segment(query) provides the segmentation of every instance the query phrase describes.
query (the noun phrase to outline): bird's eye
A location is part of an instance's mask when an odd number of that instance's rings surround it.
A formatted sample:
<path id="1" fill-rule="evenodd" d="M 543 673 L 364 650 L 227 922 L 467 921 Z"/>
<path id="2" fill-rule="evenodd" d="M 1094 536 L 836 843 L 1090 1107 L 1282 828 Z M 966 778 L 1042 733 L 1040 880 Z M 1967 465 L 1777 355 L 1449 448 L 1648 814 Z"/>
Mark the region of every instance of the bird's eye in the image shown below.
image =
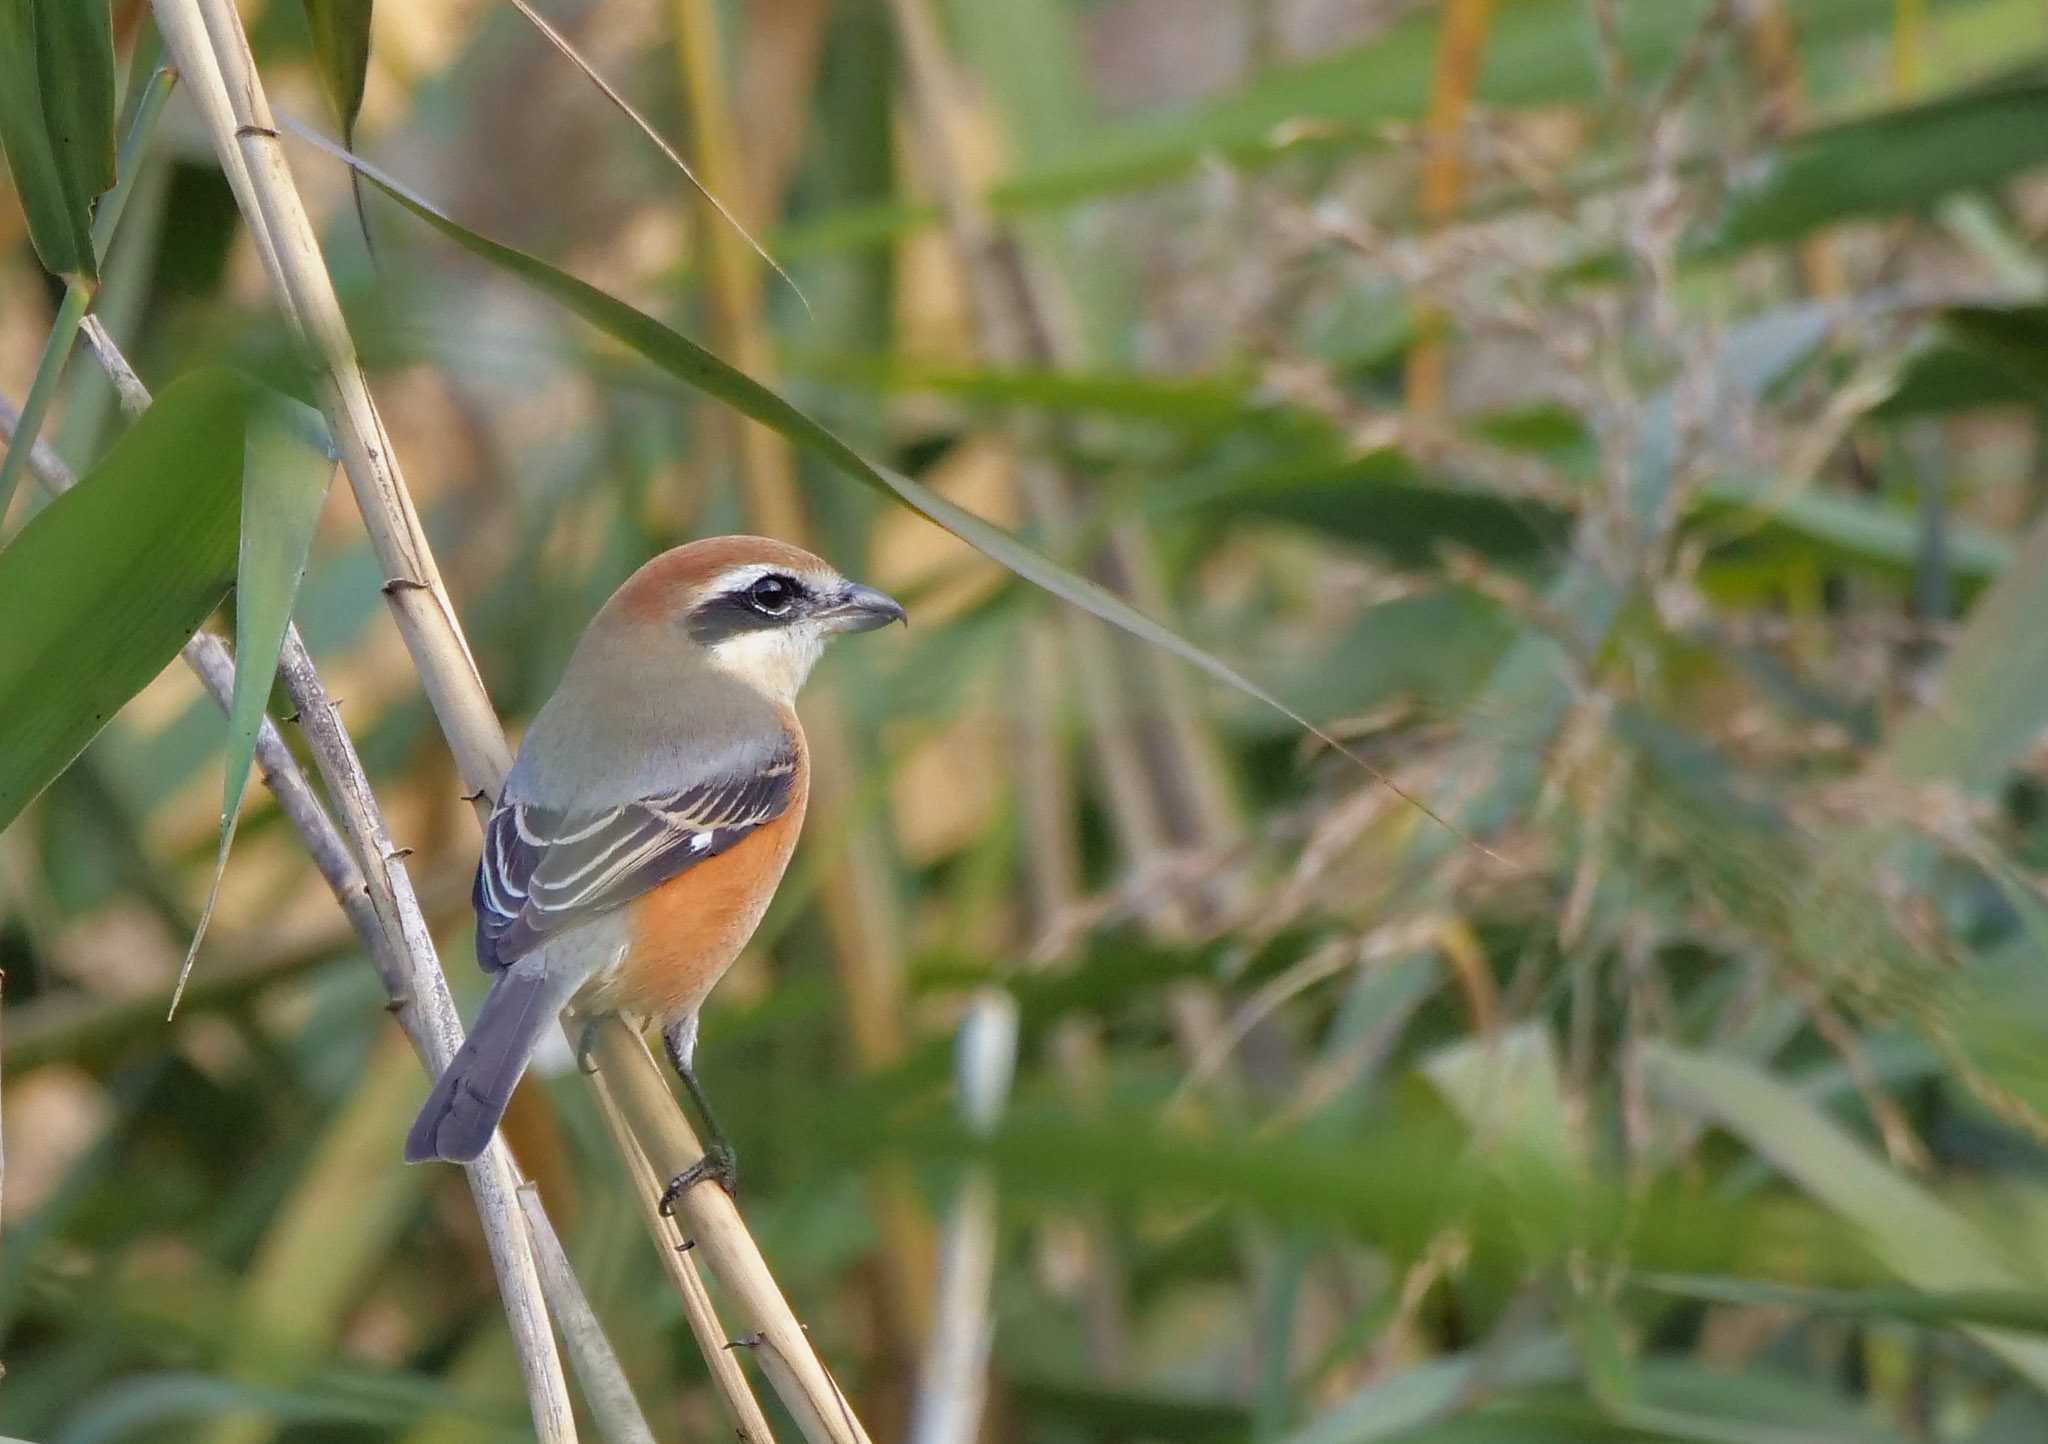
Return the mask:
<path id="1" fill-rule="evenodd" d="M 785 615 L 791 610 L 798 596 L 798 589 L 792 579 L 781 575 L 769 575 L 759 579 L 748 588 L 747 597 L 750 606 L 759 613 L 773 617 Z"/>

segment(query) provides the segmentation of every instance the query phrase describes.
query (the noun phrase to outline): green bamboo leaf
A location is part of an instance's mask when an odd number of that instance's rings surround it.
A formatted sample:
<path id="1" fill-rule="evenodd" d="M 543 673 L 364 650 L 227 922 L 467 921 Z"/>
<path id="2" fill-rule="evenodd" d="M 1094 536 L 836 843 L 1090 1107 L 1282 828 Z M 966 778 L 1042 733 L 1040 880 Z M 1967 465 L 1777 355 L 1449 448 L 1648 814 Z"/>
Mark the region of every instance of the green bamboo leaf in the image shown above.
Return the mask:
<path id="1" fill-rule="evenodd" d="M 304 0 L 317 68 L 323 86 L 337 114 L 345 143 L 352 145 L 355 125 L 364 96 L 369 57 L 373 0 Z"/>
<path id="2" fill-rule="evenodd" d="M 221 601 L 234 579 L 244 423 L 253 389 L 245 379 L 211 368 L 176 380 L 73 490 L 49 505 L 0 554 L 0 660 L 0 827 L 4 827 L 84 748 L 121 706 L 155 676 Z"/>
<path id="3" fill-rule="evenodd" d="M 1742 1060 L 1691 1053 L 1660 1043 L 1645 1044 L 1644 1061 L 1654 1086 L 1687 1110 L 1716 1121 L 1756 1151 L 1813 1198 L 1862 1231 L 1879 1258 L 1904 1281 L 1922 1290 L 2030 1292 L 2039 1287 L 1972 1223 L 1915 1182 L 1887 1167 L 1802 1094 Z M 1967 1325 L 1980 1342 L 2037 1385 L 2048 1384 L 2048 1341 L 2000 1328 Z"/>
<path id="4" fill-rule="evenodd" d="M 263 392 L 249 411 L 243 444 L 239 562 L 236 579 L 236 675 L 228 726 L 223 807 L 216 858 L 207 898 L 187 951 L 170 1007 L 175 1011 L 216 904 L 278 659 L 337 457 L 318 412 L 275 393 Z"/>
<path id="5" fill-rule="evenodd" d="M 932 521 L 1021 578 L 1142 641 L 1159 648 L 1281 713 L 1464 840 L 1464 834 L 1307 716 L 1222 661 L 1104 589 L 1033 550 L 1013 536 L 888 467 L 873 463 L 805 412 L 697 344 L 644 313 L 530 255 L 469 230 L 376 168 L 300 127 L 292 127 L 306 139 L 348 165 L 408 211 L 468 251 L 512 275 L 681 380 L 779 433 L 793 444 Z"/>
<path id="6" fill-rule="evenodd" d="M 98 275 L 92 236 L 93 202 L 115 183 L 115 75 L 109 0 L 0 0 L 0 139 L 38 256 L 52 273 L 94 284 Z"/>

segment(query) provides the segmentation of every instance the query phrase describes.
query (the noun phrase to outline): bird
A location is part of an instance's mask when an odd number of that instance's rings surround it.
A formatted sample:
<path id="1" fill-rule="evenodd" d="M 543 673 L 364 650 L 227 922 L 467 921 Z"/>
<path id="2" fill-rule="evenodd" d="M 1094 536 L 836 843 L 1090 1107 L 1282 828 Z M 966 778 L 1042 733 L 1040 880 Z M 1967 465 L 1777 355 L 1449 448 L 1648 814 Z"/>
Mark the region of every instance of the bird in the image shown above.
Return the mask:
<path id="1" fill-rule="evenodd" d="M 492 982 L 473 1029 L 433 1087 L 406 1139 L 405 1160 L 470 1162 L 484 1151 L 537 1045 L 567 1005 L 586 1016 L 616 1011 L 642 1030 L 659 1025 L 670 1061 L 702 1114 L 711 1142 L 702 1160 L 668 1183 L 663 1210 L 704 1176 L 734 1189 L 734 1157 L 697 1080 L 694 1062 L 699 1009 L 757 928 L 790 860 L 807 808 L 811 760 L 793 701 L 833 636 L 907 621 L 904 607 L 883 592 L 850 581 L 807 550 L 763 536 L 724 536 L 693 541 L 651 558 L 620 585 L 581 635 L 557 688 L 534 717 L 486 823 L 473 891 L 477 959 Z"/>

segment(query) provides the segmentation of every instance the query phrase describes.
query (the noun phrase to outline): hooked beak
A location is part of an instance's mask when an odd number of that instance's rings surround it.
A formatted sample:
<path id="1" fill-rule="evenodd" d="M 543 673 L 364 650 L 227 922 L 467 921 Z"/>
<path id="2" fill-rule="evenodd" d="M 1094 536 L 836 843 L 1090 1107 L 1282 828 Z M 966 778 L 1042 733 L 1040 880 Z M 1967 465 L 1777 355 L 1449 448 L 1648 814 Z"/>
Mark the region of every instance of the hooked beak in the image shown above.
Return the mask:
<path id="1" fill-rule="evenodd" d="M 817 614 L 834 632 L 858 632 L 876 629 L 894 622 L 907 623 L 907 616 L 901 604 L 879 590 L 850 582 L 826 609 Z"/>

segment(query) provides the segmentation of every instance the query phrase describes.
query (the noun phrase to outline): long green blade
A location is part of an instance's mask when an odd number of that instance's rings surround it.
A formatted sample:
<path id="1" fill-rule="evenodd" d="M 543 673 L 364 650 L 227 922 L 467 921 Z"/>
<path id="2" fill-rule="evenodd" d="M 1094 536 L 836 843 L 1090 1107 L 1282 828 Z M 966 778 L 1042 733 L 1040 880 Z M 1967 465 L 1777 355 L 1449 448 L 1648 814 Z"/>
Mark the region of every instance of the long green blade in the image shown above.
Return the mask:
<path id="1" fill-rule="evenodd" d="M 681 380 L 778 432 L 793 444 L 821 457 L 846 475 L 890 497 L 947 530 L 1021 578 L 1145 642 L 1169 652 L 1221 682 L 1275 709 L 1441 823 L 1437 814 L 1296 709 L 1225 663 L 1094 583 L 1046 557 L 1008 533 L 889 468 L 871 462 L 801 409 L 652 317 L 530 255 L 469 230 L 360 159 L 301 129 L 299 133 L 353 168 L 407 210 L 467 250 L 512 275 Z"/>
<path id="2" fill-rule="evenodd" d="M 274 393 L 258 393 L 249 411 L 242 450 L 239 562 L 236 578 L 236 669 L 226 745 L 224 796 L 217 851 L 207 899 L 187 951 L 170 1007 L 174 1013 L 217 901 L 268 697 L 335 463 L 335 453 L 318 412 Z"/>
<path id="3" fill-rule="evenodd" d="M 0 0 L 0 138 L 37 254 L 52 273 L 96 283 L 97 269 L 92 238 L 92 203 L 115 183 L 115 78 L 109 0 Z"/>
<path id="4" fill-rule="evenodd" d="M 1928 1292 L 2033 1292 L 2038 1282 L 2017 1269 L 1976 1225 L 1918 1184 L 1884 1165 L 1797 1091 L 1739 1058 L 1690 1053 L 1659 1043 L 1646 1046 L 1643 1056 L 1652 1084 L 1681 1107 L 1716 1121 L 1760 1154 L 1808 1194 L 1865 1234 L 1877 1255 L 1905 1282 Z M 2048 1342 L 2002 1329 L 1968 1326 L 1985 1346 L 2037 1385 L 2048 1383 Z"/>
<path id="5" fill-rule="evenodd" d="M 77 487 L 47 507 L 0 554 L 0 757 L 0 827 L 6 826 L 94 737 L 121 706 L 161 671 L 224 596 L 235 577 L 244 423 L 251 384 L 223 370 L 205 370 L 176 381 Z"/>
<path id="6" fill-rule="evenodd" d="M 304 0 L 317 67 L 323 86 L 337 114 L 345 141 L 352 144 L 355 124 L 363 101 L 368 66 L 373 5 L 370 0 Z"/>

